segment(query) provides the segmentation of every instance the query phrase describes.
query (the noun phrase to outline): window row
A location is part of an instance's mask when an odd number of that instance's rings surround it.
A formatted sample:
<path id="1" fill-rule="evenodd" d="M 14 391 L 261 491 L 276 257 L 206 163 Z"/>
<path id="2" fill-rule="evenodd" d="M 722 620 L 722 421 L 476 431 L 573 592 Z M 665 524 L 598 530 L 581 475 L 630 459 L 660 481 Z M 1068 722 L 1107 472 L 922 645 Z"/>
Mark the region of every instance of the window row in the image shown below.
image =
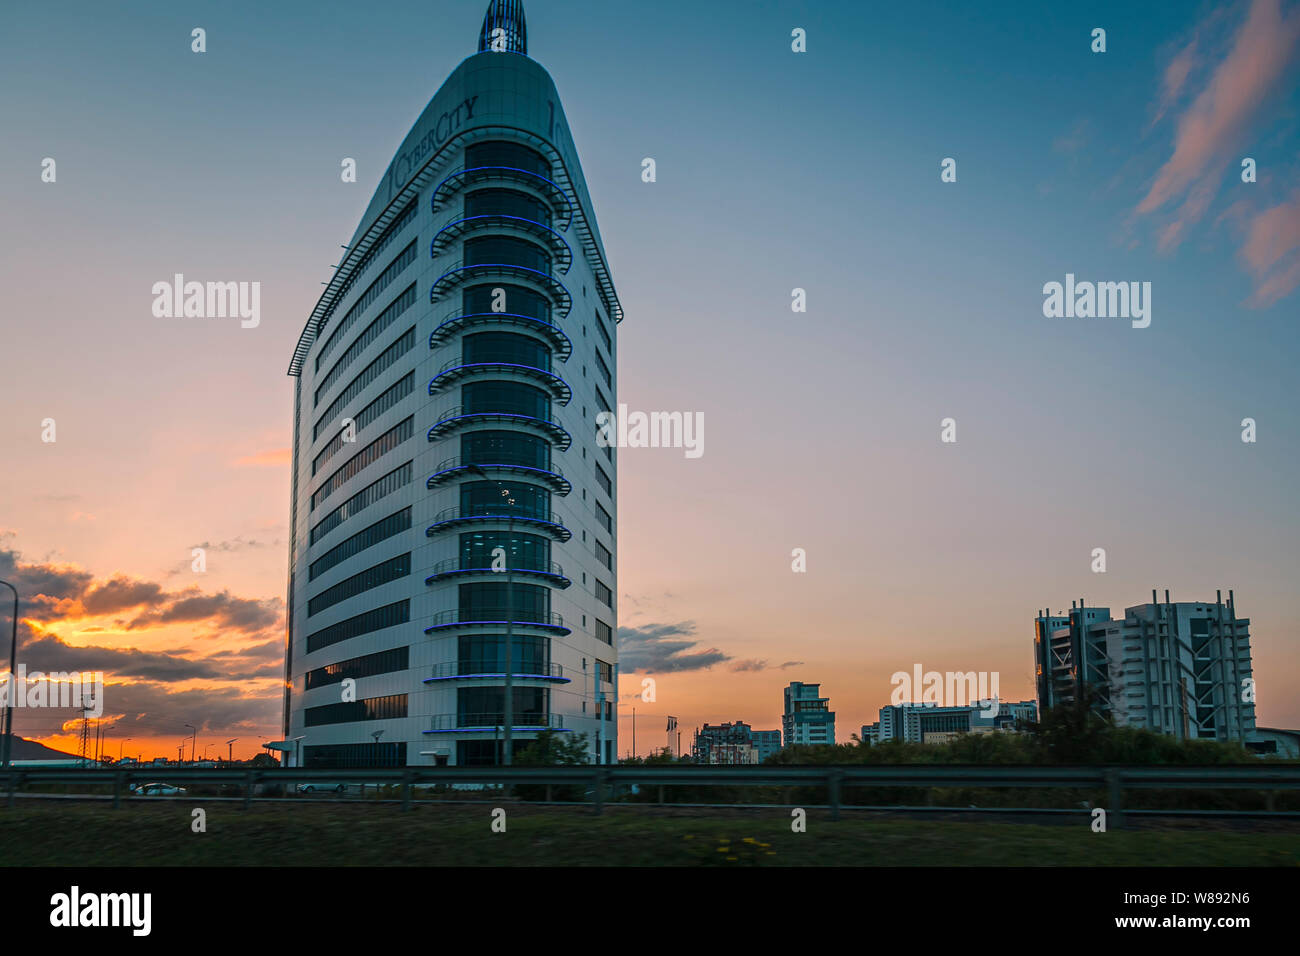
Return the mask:
<path id="1" fill-rule="evenodd" d="M 415 220 L 418 209 L 418 200 L 412 200 L 385 230 L 381 236 L 362 257 L 357 266 L 345 281 L 334 303 L 341 303 L 352 287 L 365 273 L 370 264 L 400 235 L 404 228 Z M 317 357 L 316 372 L 320 367 L 324 358 L 336 343 L 332 338 L 322 346 L 322 353 Z M 318 336 L 323 334 L 332 318 L 333 311 L 332 307 L 323 317 L 317 331 Z M 348 312 L 348 317 L 359 311 L 355 307 Z"/>
<path id="2" fill-rule="evenodd" d="M 351 557 L 412 527 L 412 510 L 409 506 L 377 522 L 345 540 L 319 557 L 309 568 L 309 581 Z"/>
<path id="3" fill-rule="evenodd" d="M 408 706 L 408 694 L 398 694 L 360 700 L 339 702 L 307 708 L 304 712 L 304 722 L 307 727 L 372 720 L 403 718 L 407 716 Z"/>
<path id="4" fill-rule="evenodd" d="M 357 434 L 381 415 L 414 391 L 414 371 L 411 371 L 365 407 L 354 419 L 351 433 L 341 428 L 334 437 L 321 451 L 312 462 L 312 475 L 347 443 L 355 442 Z M 344 441 L 348 437 L 352 441 Z"/>
<path id="5" fill-rule="evenodd" d="M 413 416 L 410 416 L 366 446 L 328 477 L 310 498 L 310 510 L 314 511 L 316 507 L 346 482 L 385 454 L 413 436 L 414 432 Z"/>
<path id="6" fill-rule="evenodd" d="M 340 506 L 329 513 L 315 526 L 311 529 L 309 543 L 314 545 L 324 535 L 377 501 L 383 498 L 409 483 L 413 476 L 413 462 L 408 461 L 352 496 Z"/>
<path id="7" fill-rule="evenodd" d="M 407 670 L 409 666 L 409 647 L 403 646 L 327 665 L 308 672 L 305 676 L 305 689 L 309 690 L 339 683 L 346 679 L 356 679 Z"/>
<path id="8" fill-rule="evenodd" d="M 408 599 L 362 613 L 307 636 L 306 647 L 308 653 L 352 638 L 409 622 L 410 618 L 410 603 Z"/>
<path id="9" fill-rule="evenodd" d="M 319 404 L 320 399 L 362 353 L 371 344 L 381 335 L 408 309 L 416 302 L 416 284 L 412 283 L 381 311 L 359 336 L 353 341 L 320 383 L 314 394 L 313 408 Z"/>
<path id="10" fill-rule="evenodd" d="M 406 767 L 406 742 L 386 743 L 373 742 L 352 744 L 307 746 L 303 748 L 303 764 L 308 769 L 337 769 L 391 767 Z"/>
<path id="11" fill-rule="evenodd" d="M 408 552 L 385 561 L 348 578 L 323 591 L 308 602 L 308 618 L 328 608 L 365 592 L 409 575 L 411 570 L 411 554 Z"/>
<path id="12" fill-rule="evenodd" d="M 406 268 L 415 261 L 418 255 L 418 237 L 416 237 L 375 280 L 353 307 L 349 311 L 339 326 L 322 347 L 316 359 L 315 370 L 318 374 L 325 359 L 344 338 L 351 327 L 365 311 Z"/>
<path id="13" fill-rule="evenodd" d="M 357 375 L 317 421 L 313 429 L 313 441 L 317 440 L 322 432 L 333 423 L 344 407 L 361 394 L 363 390 L 397 362 L 404 354 L 415 347 L 415 327 L 413 326 L 398 338 Z"/>

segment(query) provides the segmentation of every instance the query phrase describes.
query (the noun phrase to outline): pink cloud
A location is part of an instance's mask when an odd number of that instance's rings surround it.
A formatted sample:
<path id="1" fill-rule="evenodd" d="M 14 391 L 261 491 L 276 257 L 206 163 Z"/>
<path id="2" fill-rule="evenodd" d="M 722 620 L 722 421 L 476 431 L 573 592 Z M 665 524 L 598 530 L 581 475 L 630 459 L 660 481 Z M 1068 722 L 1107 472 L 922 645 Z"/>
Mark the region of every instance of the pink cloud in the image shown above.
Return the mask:
<path id="1" fill-rule="evenodd" d="M 1232 49 L 1214 71 L 1209 82 L 1178 122 L 1174 153 L 1161 168 L 1151 188 L 1137 208 L 1137 213 L 1153 213 L 1205 177 L 1221 175 L 1226 158 L 1242 147 L 1243 132 L 1288 67 L 1300 30 L 1300 12 L 1283 19 L 1279 0 L 1254 0 L 1246 19 L 1233 40 Z M 1199 202 L 1183 209 L 1181 215 L 1193 223 L 1205 210 Z M 1184 66 L 1180 64 L 1172 78 L 1166 69 L 1165 86 L 1168 90 Z"/>
<path id="2" fill-rule="evenodd" d="M 1300 284 L 1300 189 L 1286 201 L 1261 212 L 1248 222 L 1246 240 L 1240 252 L 1241 259 L 1256 278 L 1258 284 L 1248 304 L 1263 307 L 1270 305 L 1294 291 Z"/>
<path id="3" fill-rule="evenodd" d="M 1150 125 L 1154 127 L 1179 97 L 1192 71 L 1198 63 L 1197 52 L 1197 42 L 1194 38 L 1190 43 L 1175 55 L 1166 68 L 1163 79 L 1160 97 L 1155 113 Z"/>

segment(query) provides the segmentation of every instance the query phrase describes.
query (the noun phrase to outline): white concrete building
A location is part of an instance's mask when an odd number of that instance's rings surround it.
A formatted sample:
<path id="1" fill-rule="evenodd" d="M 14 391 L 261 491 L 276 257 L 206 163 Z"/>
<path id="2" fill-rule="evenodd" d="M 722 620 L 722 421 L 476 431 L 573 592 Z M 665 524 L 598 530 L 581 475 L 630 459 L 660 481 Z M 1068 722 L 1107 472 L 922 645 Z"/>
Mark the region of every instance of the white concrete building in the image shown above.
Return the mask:
<path id="1" fill-rule="evenodd" d="M 303 764 L 310 767 L 471 765 L 501 762 L 508 709 L 516 751 L 543 730 L 587 734 L 591 760 L 613 761 L 616 751 L 617 452 L 596 443 L 596 414 L 616 408 L 616 329 L 622 316 L 575 148 L 556 88 L 546 71 L 528 56 L 523 11 L 519 0 L 491 0 L 475 53 L 458 65 L 427 105 L 393 158 L 298 342 L 289 370 L 296 381 L 284 737 L 300 743 Z"/>
<path id="2" fill-rule="evenodd" d="M 1232 590 L 1225 604 L 1219 591 L 1215 601 L 1170 603 L 1168 590 L 1162 603 L 1153 590 L 1151 603 L 1126 608 L 1124 618 L 1112 619 L 1108 608 L 1087 608 L 1078 600 L 1067 615 L 1040 612 L 1035 621 L 1035 656 L 1040 709 L 1071 703 L 1086 692 L 1096 694 L 1095 709 L 1117 725 L 1141 727 L 1182 739 L 1248 740 L 1255 730 L 1254 692 L 1249 640 L 1249 619 L 1237 618 Z"/>

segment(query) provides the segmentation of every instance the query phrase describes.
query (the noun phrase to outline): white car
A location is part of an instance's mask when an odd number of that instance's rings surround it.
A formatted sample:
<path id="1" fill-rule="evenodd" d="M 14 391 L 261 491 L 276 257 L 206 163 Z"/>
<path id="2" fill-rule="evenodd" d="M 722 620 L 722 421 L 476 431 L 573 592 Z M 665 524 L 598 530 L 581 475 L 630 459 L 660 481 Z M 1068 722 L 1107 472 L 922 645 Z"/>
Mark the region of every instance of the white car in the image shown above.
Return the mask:
<path id="1" fill-rule="evenodd" d="M 326 792 L 343 793 L 346 789 L 346 784 L 342 783 L 324 782 L 311 782 L 307 783 L 299 783 L 296 790 L 301 793 Z"/>
<path id="2" fill-rule="evenodd" d="M 186 793 L 185 788 L 180 788 L 162 783 L 133 784 L 131 790 L 134 795 L 155 796 L 164 796 L 181 795 Z"/>

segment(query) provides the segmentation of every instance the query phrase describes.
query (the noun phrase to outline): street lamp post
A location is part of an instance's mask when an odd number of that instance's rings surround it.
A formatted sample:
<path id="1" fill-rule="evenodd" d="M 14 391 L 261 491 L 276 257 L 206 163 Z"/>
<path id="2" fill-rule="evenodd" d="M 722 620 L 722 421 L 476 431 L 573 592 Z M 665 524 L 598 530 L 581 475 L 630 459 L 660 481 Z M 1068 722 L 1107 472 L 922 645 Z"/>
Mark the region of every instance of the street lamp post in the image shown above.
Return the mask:
<path id="1" fill-rule="evenodd" d="M 0 583 L 9 588 L 13 593 L 13 605 L 11 625 L 11 650 L 9 668 L 9 693 L 7 697 L 5 717 L 5 734 L 3 740 L 3 759 L 0 763 L 6 768 L 10 767 L 11 760 L 13 731 L 12 727 L 14 699 L 18 691 L 16 683 L 16 662 L 17 626 L 19 602 L 17 589 L 7 581 L 0 580 Z"/>
<path id="2" fill-rule="evenodd" d="M 232 747 L 233 743 L 239 740 L 239 738 L 234 738 L 227 741 L 228 751 L 228 763 L 233 763 L 233 751 Z"/>
<path id="3" fill-rule="evenodd" d="M 504 744 L 503 763 L 507 766 L 512 766 L 513 730 L 513 564 L 510 552 L 513 546 L 514 499 L 510 497 L 510 492 L 500 481 L 490 478 L 480 466 L 471 464 L 466 467 L 471 474 L 496 484 L 508 508 L 508 529 L 506 553 L 506 636 L 504 710 Z"/>
<path id="4" fill-rule="evenodd" d="M 189 729 L 193 730 L 191 754 L 191 763 L 195 763 L 195 748 L 196 744 L 197 728 L 187 723 L 184 726 Z M 183 743 L 182 745 L 182 757 L 183 755 Z"/>

